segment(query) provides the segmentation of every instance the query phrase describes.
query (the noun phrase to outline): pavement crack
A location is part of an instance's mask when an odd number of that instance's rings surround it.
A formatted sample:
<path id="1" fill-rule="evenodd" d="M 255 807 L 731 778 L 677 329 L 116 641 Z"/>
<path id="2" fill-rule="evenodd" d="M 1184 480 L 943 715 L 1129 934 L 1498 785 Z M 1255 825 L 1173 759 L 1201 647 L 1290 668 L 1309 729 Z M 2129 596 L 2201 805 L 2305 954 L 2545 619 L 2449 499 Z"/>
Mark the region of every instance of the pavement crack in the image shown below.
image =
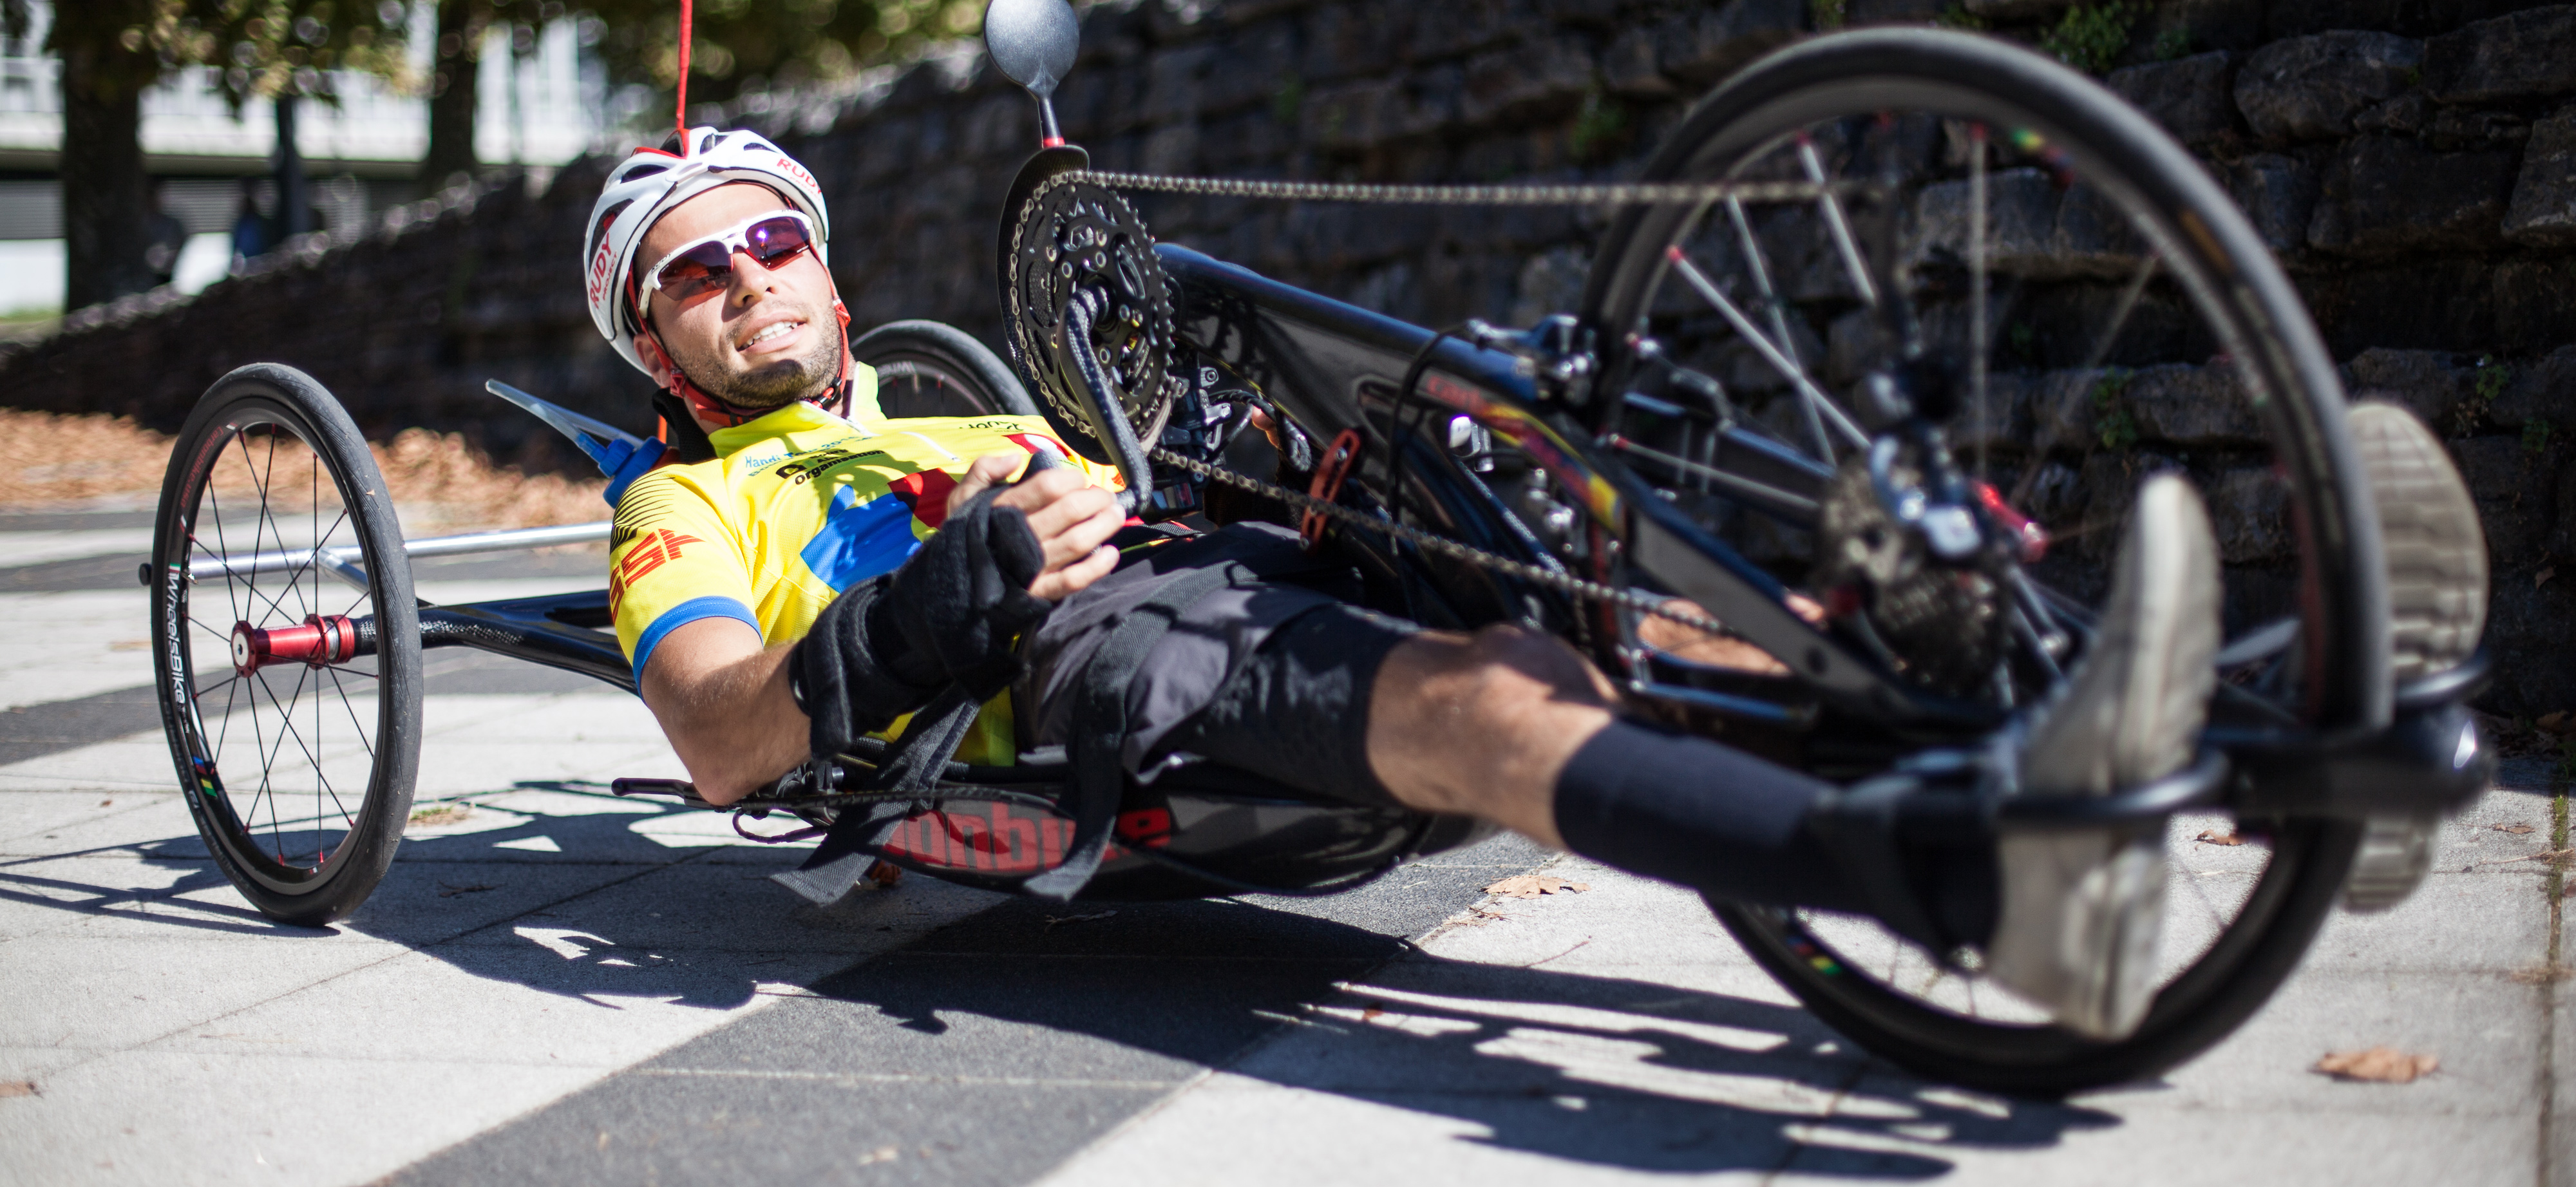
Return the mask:
<path id="1" fill-rule="evenodd" d="M 2553 1121 L 2557 1112 L 2555 1090 L 2558 1074 L 2555 1064 L 2557 1018 L 2555 1007 L 2562 993 L 2558 985 L 2565 971 L 2563 943 L 2567 862 L 2560 860 L 2549 861 L 2543 885 L 2547 918 L 2545 974 L 2534 987 L 2540 998 L 2538 1111 L 2539 1135 L 2535 1182 L 2540 1187 L 2550 1187 L 2553 1182 Z M 2562 852 L 2570 850 L 2570 767 L 2576 767 L 2576 742 L 2566 747 L 2567 759 L 2559 764 L 2552 779 L 2550 846 Z"/>

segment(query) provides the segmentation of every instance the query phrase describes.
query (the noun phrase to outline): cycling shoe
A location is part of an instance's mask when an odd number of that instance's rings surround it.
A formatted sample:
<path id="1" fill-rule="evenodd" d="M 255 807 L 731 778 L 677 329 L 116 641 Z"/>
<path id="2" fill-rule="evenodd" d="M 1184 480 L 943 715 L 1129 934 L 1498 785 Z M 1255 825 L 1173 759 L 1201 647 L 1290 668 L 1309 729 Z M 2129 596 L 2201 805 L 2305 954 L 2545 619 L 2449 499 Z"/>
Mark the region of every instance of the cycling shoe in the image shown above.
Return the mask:
<path id="1" fill-rule="evenodd" d="M 2192 758 L 2214 682 L 2213 657 L 2219 643 L 2219 571 L 2214 536 L 2200 498 L 2186 480 L 2171 474 L 2149 478 L 2137 497 L 2097 637 L 2059 698 L 2045 710 L 2020 757 L 2020 784 L 2024 795 L 2103 795 L 2170 775 Z M 2009 833 L 1998 844 L 2003 886 L 2001 919 L 1985 956 L 1994 981 L 2051 1013 L 2061 1025 L 2092 1038 L 2115 1040 L 2136 1030 L 2153 999 L 2165 888 L 2162 831 L 2153 827 Z"/>
<path id="2" fill-rule="evenodd" d="M 2482 634 L 2488 599 L 2488 560 L 2475 502 L 2436 435 L 2406 409 L 2383 401 L 2363 401 L 2352 406 L 2348 423 L 2373 496 L 2381 528 L 2390 607 L 2392 679 L 2400 685 L 2455 668 L 2475 652 Z M 2383 910 L 2407 899 L 2429 871 L 2439 814 L 2438 810 L 2370 816 L 2346 887 L 2345 906 L 2356 911 Z"/>

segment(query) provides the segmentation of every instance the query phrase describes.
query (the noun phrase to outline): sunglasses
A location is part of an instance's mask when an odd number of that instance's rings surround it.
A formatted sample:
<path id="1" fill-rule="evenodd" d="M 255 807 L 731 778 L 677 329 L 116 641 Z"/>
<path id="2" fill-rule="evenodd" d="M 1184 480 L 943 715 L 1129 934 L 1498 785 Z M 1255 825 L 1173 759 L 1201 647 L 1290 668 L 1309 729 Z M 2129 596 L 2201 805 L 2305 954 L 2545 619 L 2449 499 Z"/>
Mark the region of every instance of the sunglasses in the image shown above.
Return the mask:
<path id="1" fill-rule="evenodd" d="M 642 287 L 662 293 L 676 301 L 686 301 L 701 294 L 729 287 L 733 281 L 733 257 L 736 252 L 748 254 L 765 269 L 775 269 L 815 244 L 812 225 L 805 215 L 792 211 L 778 211 L 757 216 L 731 228 L 687 243 L 664 257 L 646 276 Z"/>

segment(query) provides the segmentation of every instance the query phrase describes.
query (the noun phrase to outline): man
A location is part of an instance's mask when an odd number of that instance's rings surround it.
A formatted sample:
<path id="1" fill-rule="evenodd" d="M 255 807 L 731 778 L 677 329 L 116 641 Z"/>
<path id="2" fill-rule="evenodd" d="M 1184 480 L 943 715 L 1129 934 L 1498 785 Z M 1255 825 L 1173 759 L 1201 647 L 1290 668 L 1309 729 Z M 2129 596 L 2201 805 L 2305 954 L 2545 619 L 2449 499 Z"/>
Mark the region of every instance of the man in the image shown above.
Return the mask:
<path id="1" fill-rule="evenodd" d="M 1237 561 L 1262 574 L 1188 602 L 1127 683 L 1121 754 L 1130 773 L 1181 750 L 1336 798 L 1481 817 L 1545 843 L 1730 898 L 1909 917 L 1942 940 L 1982 947 L 1992 976 L 2086 1034 L 2114 1038 L 2136 1028 L 2154 988 L 2163 881 L 2161 838 L 2116 831 L 2054 833 L 1975 852 L 1905 852 L 1894 872 L 1863 867 L 1819 838 L 1840 788 L 1710 742 L 1621 718 L 1610 683 L 1562 642 L 1505 625 L 1466 634 L 1423 630 L 1336 599 L 1333 574 L 1300 566 L 1292 539 L 1254 525 L 1112 547 L 1123 525 L 1109 473 L 1081 464 L 1037 471 L 1032 456 L 1062 451 L 1037 418 L 885 420 L 874 411 L 872 375 L 852 361 L 823 251 L 829 224 L 810 174 L 758 136 L 696 128 L 674 154 L 642 149 L 612 175 L 593 216 L 586 257 L 590 304 L 602 334 L 665 389 L 656 399 L 679 459 L 636 480 L 619 501 L 611 567 L 616 624 L 649 705 L 706 800 L 729 804 L 816 754 L 833 754 L 959 687 L 984 706 L 957 753 L 967 761 L 1004 762 L 1025 746 L 1066 741 L 1077 691 L 1131 607 L 1215 565 Z M 2169 475 L 2141 489 L 2096 641 L 2065 695 L 2016 746 L 2019 779 L 2034 794 L 2096 795 L 2168 775 L 2186 762 L 2203 721 L 2218 638 L 2216 546 L 2197 494 Z"/>

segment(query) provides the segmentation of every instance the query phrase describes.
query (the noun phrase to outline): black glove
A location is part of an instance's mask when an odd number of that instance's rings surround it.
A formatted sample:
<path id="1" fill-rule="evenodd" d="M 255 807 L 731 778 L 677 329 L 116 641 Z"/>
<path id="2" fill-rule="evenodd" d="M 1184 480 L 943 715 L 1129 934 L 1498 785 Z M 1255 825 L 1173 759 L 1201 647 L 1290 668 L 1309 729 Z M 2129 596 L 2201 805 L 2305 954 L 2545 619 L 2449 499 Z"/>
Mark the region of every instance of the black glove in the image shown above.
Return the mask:
<path id="1" fill-rule="evenodd" d="M 1027 592 L 1043 568 L 1044 551 L 1019 510 L 993 506 L 999 487 L 981 493 L 949 517 L 927 543 L 894 572 L 850 588 L 825 609 L 789 658 L 791 687 L 811 721 L 809 736 L 814 754 L 839 754 L 863 736 L 920 707 L 953 683 L 979 703 L 1006 689 L 1025 667 L 1016 652 L 1016 638 L 1045 618 L 1051 604 Z"/>

